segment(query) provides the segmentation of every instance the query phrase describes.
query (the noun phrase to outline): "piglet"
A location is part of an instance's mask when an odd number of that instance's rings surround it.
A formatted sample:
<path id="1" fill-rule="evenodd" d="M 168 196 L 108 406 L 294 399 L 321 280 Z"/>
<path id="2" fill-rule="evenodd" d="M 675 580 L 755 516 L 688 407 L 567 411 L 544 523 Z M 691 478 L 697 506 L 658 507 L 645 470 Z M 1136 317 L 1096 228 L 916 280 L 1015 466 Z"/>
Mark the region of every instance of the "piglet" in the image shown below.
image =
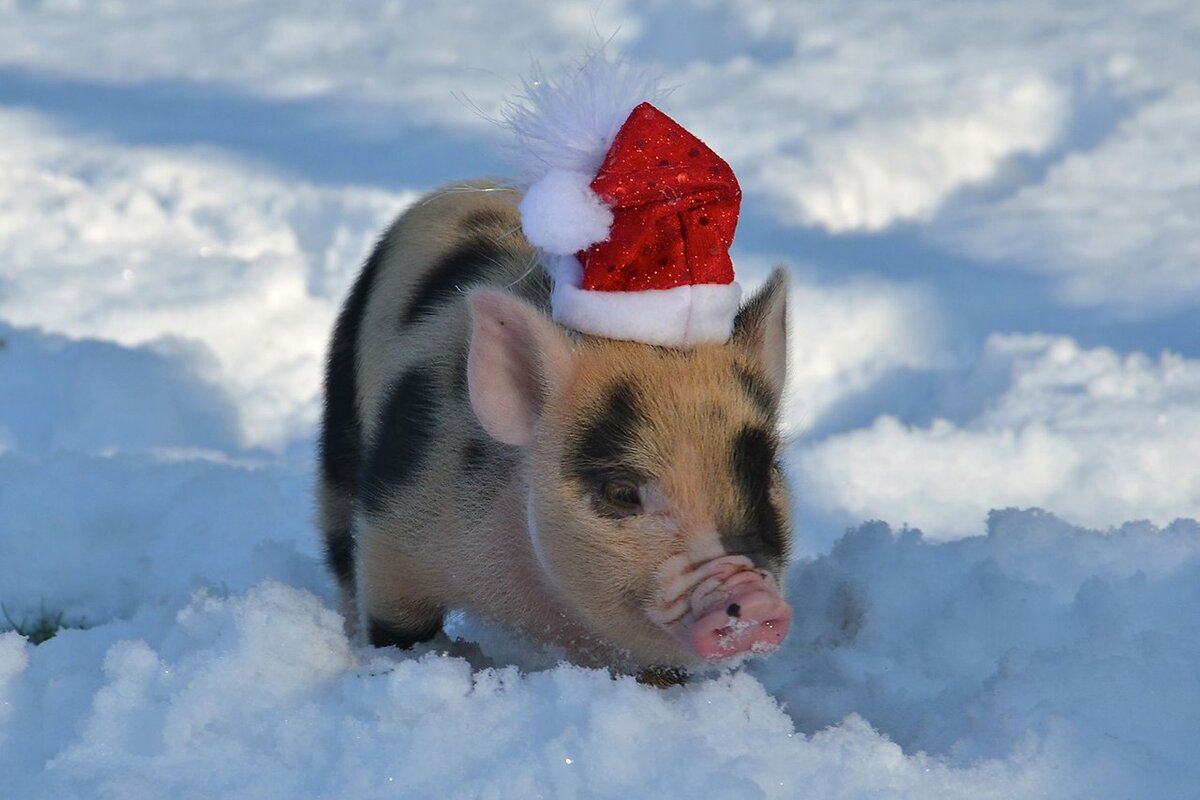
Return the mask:
<path id="1" fill-rule="evenodd" d="M 563 648 L 576 663 L 635 673 L 684 672 L 775 649 L 787 634 L 792 613 L 782 594 L 791 535 L 786 488 L 779 468 L 777 424 L 786 363 L 786 276 L 780 269 L 739 309 L 729 341 L 679 349 L 573 333 L 548 318 L 550 281 L 521 230 L 518 192 L 479 182 L 445 188 L 418 202 L 392 225 L 372 252 L 338 318 L 327 363 L 318 498 L 328 564 L 337 581 L 347 622 L 375 645 L 406 648 L 438 635 L 447 611 L 458 608 L 498 621 L 527 636 Z"/>

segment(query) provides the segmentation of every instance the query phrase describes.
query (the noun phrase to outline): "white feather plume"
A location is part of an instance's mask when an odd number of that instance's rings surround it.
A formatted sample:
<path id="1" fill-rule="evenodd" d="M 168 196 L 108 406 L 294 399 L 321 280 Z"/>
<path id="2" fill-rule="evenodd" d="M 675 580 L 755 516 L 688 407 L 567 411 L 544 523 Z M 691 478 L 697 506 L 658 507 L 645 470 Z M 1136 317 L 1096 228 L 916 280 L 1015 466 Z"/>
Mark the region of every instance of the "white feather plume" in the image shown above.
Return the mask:
<path id="1" fill-rule="evenodd" d="M 523 82 L 523 93 L 509 103 L 503 118 L 516 136 L 515 160 L 521 181 L 531 184 L 553 168 L 595 176 L 616 134 L 633 109 L 642 102 L 660 103 L 669 93 L 660 88 L 658 79 L 622 61 L 611 61 L 596 53 L 577 68 L 554 78 L 547 77 L 536 64 L 532 76 Z"/>

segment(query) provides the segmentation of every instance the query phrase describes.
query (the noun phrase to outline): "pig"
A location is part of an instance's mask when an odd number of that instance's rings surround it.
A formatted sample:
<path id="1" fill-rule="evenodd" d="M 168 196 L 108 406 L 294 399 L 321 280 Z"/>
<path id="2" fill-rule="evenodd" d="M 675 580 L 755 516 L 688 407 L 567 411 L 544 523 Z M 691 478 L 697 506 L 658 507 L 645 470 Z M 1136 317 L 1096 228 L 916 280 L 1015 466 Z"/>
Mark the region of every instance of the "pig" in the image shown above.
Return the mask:
<path id="1" fill-rule="evenodd" d="M 729 342 L 678 349 L 578 334 L 557 325 L 548 317 L 550 280 L 521 230 L 518 190 L 481 182 L 445 187 L 413 205 L 386 230 L 356 280 L 335 324 L 326 370 L 317 501 L 328 565 L 338 586 L 348 626 L 375 646 L 410 647 L 438 635 L 448 610 L 460 609 L 497 621 L 528 637 L 560 648 L 576 663 L 641 675 L 684 674 L 776 648 L 787 633 L 792 612 L 782 593 L 792 534 L 777 432 L 786 365 L 786 275 L 781 268 L 739 309 Z"/>

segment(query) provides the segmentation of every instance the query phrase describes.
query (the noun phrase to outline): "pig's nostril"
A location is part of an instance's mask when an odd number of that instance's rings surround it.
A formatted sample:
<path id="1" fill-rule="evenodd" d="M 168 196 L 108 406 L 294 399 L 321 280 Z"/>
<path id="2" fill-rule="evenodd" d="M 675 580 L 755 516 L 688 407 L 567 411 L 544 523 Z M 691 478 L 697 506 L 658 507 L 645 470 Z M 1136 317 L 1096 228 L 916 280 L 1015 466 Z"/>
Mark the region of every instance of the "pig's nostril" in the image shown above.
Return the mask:
<path id="1" fill-rule="evenodd" d="M 736 618 L 740 617 L 741 611 L 739 604 L 735 603 L 731 603 L 726 609 L 726 613 L 729 617 Z"/>

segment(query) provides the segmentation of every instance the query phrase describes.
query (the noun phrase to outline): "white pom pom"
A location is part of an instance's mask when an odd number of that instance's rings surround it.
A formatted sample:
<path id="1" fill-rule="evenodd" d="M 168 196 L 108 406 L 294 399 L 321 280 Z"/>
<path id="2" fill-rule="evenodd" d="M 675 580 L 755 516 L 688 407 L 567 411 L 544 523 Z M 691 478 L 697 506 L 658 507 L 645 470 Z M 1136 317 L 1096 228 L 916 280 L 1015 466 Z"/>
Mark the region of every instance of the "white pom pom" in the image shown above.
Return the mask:
<path id="1" fill-rule="evenodd" d="M 530 243 L 547 253 L 555 255 L 570 255 L 607 239 L 613 220 L 613 213 L 591 189 L 590 184 L 594 176 L 568 170 L 552 169 L 530 186 L 519 206 L 524 232 Z"/>

